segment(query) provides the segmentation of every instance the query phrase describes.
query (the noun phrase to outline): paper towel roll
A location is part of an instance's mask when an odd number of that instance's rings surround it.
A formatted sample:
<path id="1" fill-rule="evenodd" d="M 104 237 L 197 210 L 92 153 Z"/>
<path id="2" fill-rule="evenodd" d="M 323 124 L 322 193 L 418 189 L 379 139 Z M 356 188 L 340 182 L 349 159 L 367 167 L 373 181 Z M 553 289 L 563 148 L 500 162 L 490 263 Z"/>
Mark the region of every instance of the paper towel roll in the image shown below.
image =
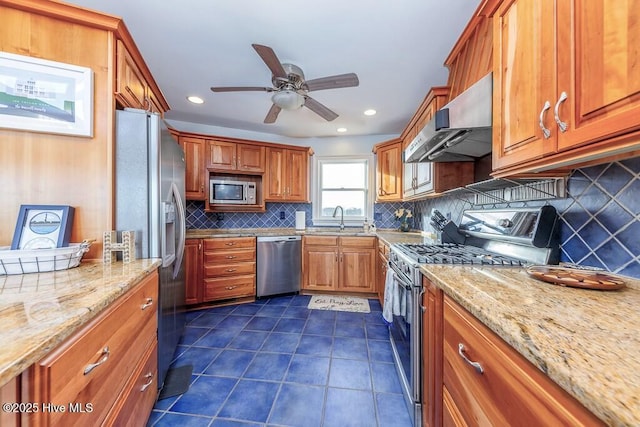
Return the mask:
<path id="1" fill-rule="evenodd" d="M 296 230 L 304 230 L 306 227 L 305 211 L 296 211 L 295 222 L 295 226 Z"/>

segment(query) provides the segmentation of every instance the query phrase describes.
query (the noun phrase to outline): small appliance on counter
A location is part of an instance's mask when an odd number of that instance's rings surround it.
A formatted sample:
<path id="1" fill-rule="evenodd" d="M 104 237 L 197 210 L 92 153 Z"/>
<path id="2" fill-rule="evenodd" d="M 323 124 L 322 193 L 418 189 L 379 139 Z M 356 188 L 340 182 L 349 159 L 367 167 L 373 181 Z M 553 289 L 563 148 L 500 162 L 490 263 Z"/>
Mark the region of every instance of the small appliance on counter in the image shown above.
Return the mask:
<path id="1" fill-rule="evenodd" d="M 298 230 L 304 230 L 306 227 L 306 215 L 305 211 L 296 211 L 295 216 L 295 229 Z"/>

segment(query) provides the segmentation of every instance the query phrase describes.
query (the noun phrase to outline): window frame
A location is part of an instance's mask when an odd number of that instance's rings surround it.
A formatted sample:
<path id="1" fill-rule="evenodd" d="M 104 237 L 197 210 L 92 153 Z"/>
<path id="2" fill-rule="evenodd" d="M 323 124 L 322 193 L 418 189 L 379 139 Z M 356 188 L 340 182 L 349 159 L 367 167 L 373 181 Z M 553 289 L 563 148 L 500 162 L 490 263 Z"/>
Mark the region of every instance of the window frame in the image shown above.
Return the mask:
<path id="1" fill-rule="evenodd" d="M 354 227 L 362 227 L 366 218 L 370 224 L 373 218 L 374 206 L 374 195 L 372 190 L 375 186 L 374 182 L 375 178 L 374 160 L 373 155 L 365 155 L 333 156 L 315 156 L 313 163 L 313 172 L 314 181 L 312 185 L 312 222 L 314 226 L 337 226 L 341 223 L 339 215 L 335 218 L 322 215 L 321 195 L 323 190 L 322 185 L 322 166 L 326 164 L 353 163 L 364 163 L 365 167 L 365 188 L 344 188 L 345 191 L 364 190 L 365 194 L 364 216 L 354 216 L 344 215 L 344 222 L 345 226 Z"/>

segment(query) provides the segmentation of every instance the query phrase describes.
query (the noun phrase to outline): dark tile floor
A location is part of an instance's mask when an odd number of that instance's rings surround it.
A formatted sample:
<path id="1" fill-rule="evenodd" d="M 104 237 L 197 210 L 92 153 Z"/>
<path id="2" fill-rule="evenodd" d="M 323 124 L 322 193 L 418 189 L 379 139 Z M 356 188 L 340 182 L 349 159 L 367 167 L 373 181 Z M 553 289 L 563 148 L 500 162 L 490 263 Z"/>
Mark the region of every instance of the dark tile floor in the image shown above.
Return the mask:
<path id="1" fill-rule="evenodd" d="M 191 388 L 183 395 L 158 401 L 151 415 L 148 426 L 302 426 L 306 427 L 323 426 L 403 427 L 411 424 L 393 361 L 387 328 L 382 320 L 380 303 L 369 299 L 372 312 L 367 314 L 306 309 L 310 297 L 297 295 L 264 299 L 253 303 L 215 308 L 188 313 L 187 326 L 176 354 L 175 366 L 194 364 Z"/>

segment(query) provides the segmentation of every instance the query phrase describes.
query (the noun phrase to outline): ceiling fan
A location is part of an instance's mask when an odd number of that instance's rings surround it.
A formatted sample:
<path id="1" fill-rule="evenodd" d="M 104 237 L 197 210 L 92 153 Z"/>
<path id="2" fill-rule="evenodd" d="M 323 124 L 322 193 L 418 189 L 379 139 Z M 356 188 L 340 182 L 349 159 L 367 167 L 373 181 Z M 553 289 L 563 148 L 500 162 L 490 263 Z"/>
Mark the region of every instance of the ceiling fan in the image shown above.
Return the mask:
<path id="1" fill-rule="evenodd" d="M 281 63 L 271 47 L 252 43 L 253 47 L 271 71 L 273 87 L 211 87 L 212 92 L 251 91 L 275 92 L 271 99 L 273 104 L 264 119 L 264 123 L 274 123 L 281 109 L 294 110 L 305 106 L 326 120 L 331 121 L 339 116 L 324 105 L 309 96 L 308 92 L 312 91 L 359 86 L 359 81 L 356 73 L 350 73 L 319 78 L 306 81 L 302 69 L 295 65 L 286 63 Z"/>

